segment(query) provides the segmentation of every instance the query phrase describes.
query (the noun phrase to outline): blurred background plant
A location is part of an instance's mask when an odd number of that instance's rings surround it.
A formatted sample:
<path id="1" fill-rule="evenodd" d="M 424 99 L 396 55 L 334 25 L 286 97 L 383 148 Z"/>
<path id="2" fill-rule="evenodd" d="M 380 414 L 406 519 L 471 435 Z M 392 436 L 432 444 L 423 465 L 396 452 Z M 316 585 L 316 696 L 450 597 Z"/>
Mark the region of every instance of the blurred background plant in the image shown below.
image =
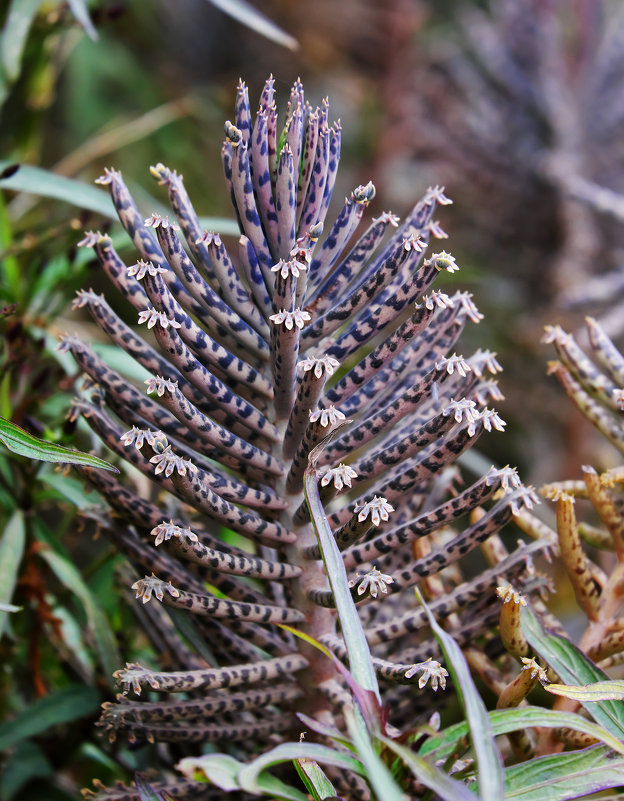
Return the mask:
<path id="1" fill-rule="evenodd" d="M 143 180 L 145 165 L 162 161 L 182 172 L 201 215 L 215 218 L 213 228 L 228 230 L 226 197 L 205 187 L 221 185 L 222 167 L 212 143 L 230 107 L 230 88 L 241 73 L 251 77 L 253 93 L 272 70 L 282 99 L 299 73 L 313 96 L 331 95 L 346 124 L 337 197 L 374 177 L 380 208 L 407 206 L 417 186 L 445 182 L 466 225 L 454 234 L 454 250 L 462 264 L 461 288 L 476 289 L 487 318 L 473 345 L 495 345 L 506 368 L 504 388 L 510 400 L 500 411 L 510 424 L 504 452 L 490 451 L 494 461 L 518 463 L 524 478 L 537 482 L 571 474 L 603 449 L 579 420 L 561 412 L 560 398 L 542 378 L 543 357 L 534 350 L 539 336 L 534 319 L 578 323 L 572 307 L 599 314 L 617 342 L 619 314 L 621 228 L 619 194 L 623 188 L 621 141 L 622 15 L 617 3 L 606 0 L 493 0 L 476 4 L 465 0 L 350 0 L 307 3 L 275 0 L 262 4 L 263 15 L 280 23 L 269 43 L 264 23 L 242 7 L 248 28 L 229 14 L 240 2 L 99 0 L 94 3 L 14 0 L 1 12 L 0 123 L 0 297 L 3 341 L 0 365 L 0 413 L 43 439 L 89 450 L 93 444 L 85 426 L 74 433 L 64 419 L 76 370 L 53 349 L 58 333 L 68 327 L 97 342 L 97 329 L 85 319 L 67 324 L 64 317 L 78 286 L 101 288 L 88 253 L 74 249 L 85 227 L 109 232 L 121 254 L 126 246 L 107 196 L 90 183 L 110 161 L 120 169 L 143 211 L 158 209 Z M 1 714 L 19 717 L 39 697 L 43 704 L 39 730 L 11 724 L 14 736 L 0 741 L 8 753 L 0 797 L 41 798 L 37 775 L 45 777 L 46 798 L 69 798 L 95 774 L 110 783 L 122 770 L 102 752 L 92 732 L 98 701 L 107 695 L 113 649 L 127 638 L 139 654 L 143 645 L 122 599 L 109 591 L 117 558 L 100 542 L 85 541 L 76 528 L 72 505 L 90 503 L 76 477 L 1 451 L 0 458 L 0 509 L 2 528 L 2 601 L 23 609 L 3 616 Z M 144 767 L 127 748 L 116 756 L 125 771 Z M 103 619 L 109 620 L 105 646 L 90 635 Z M 67 721 L 87 711 L 91 714 L 69 728 Z M 101 340 L 99 349 L 109 361 L 115 356 Z"/>

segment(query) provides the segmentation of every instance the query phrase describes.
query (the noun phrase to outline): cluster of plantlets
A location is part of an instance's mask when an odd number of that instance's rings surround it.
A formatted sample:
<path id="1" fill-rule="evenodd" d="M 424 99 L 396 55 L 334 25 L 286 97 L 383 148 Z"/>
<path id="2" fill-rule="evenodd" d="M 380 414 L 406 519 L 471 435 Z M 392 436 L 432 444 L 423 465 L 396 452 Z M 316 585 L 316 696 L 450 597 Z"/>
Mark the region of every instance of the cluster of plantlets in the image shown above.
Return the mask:
<path id="1" fill-rule="evenodd" d="M 162 669 L 132 663 L 115 674 L 125 693 L 104 707 L 101 723 L 112 739 L 122 733 L 132 741 L 171 744 L 161 752 L 171 767 L 179 755 L 199 756 L 203 745 L 215 743 L 243 759 L 299 735 L 302 725 L 335 744 L 327 771 L 338 792 L 348 798 L 370 798 L 367 776 L 379 798 L 378 759 L 358 724 L 369 699 L 375 709 L 389 709 L 388 729 L 377 723 L 377 743 L 430 718 L 431 700 L 415 688 L 444 686 L 447 670 L 438 661 L 444 641 L 474 724 L 475 695 L 457 643 L 469 654 L 497 647 L 498 602 L 495 590 L 503 577 L 521 591 L 536 584 L 526 560 L 545 545 L 541 540 L 506 551 L 496 533 L 536 500 L 511 468 L 493 469 L 464 489 L 455 461 L 486 431 L 505 427 L 487 401 L 502 397 L 491 375 L 501 370 L 493 353 L 479 351 L 466 358 L 452 352 L 465 324 L 482 318 L 468 293 L 447 294 L 431 288 L 439 272 L 459 269 L 446 250 L 426 256 L 430 237 L 445 237 L 433 211 L 450 202 L 440 187 L 429 189 L 403 222 L 385 211 L 353 242 L 356 229 L 375 193 L 372 183 L 354 189 L 331 226 L 326 223 L 340 152 L 340 124 L 329 125 L 327 101 L 314 110 L 304 99 L 301 83 L 293 85 L 281 134 L 269 78 L 254 120 L 244 84 L 238 86 L 234 123 L 226 122 L 222 153 L 225 175 L 241 230 L 233 259 L 218 235 L 202 231 L 180 175 L 158 163 L 151 173 L 167 189 L 177 225 L 158 214 L 142 217 L 118 172 L 109 169 L 101 178 L 141 259 L 127 267 L 108 237 L 90 231 L 84 239 L 106 274 L 154 335 L 153 343 L 125 324 L 101 295 L 81 290 L 76 300 L 114 341 L 148 371 L 147 392 L 113 370 L 78 336 L 61 340 L 88 378 L 84 390 L 72 405 L 72 418 L 83 417 L 105 445 L 130 465 L 125 482 L 85 466 L 77 468 L 107 505 L 84 512 L 139 572 L 132 586 L 141 602 L 141 622 L 163 664 Z M 487 799 L 502 791 L 500 761 L 481 701 L 479 737 L 473 733 Z M 213 768 L 181 762 L 186 777 L 154 784 L 151 791 L 181 798 L 221 798 L 200 780 L 202 772 L 216 782 Z M 236 758 L 219 755 L 221 786 L 246 798 L 263 791 L 297 799 L 297 790 L 243 781 Z M 345 720 L 360 758 L 344 761 L 334 740 Z M 120 801 L 139 798 L 138 788 L 98 789 L 96 798 Z M 458 561 L 480 546 L 484 557 L 465 576 Z M 416 584 L 428 600 L 428 612 L 415 597 Z M 455 640 L 437 626 L 430 613 L 442 621 Z"/>

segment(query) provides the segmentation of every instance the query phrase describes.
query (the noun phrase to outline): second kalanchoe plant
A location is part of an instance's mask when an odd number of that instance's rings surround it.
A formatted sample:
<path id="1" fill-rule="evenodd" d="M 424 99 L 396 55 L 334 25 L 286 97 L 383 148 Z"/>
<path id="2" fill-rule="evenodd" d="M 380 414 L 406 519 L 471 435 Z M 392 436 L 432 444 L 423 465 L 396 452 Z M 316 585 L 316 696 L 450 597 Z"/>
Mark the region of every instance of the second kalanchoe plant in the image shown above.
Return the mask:
<path id="1" fill-rule="evenodd" d="M 445 237 L 434 217 L 436 207 L 450 202 L 439 187 L 429 189 L 403 222 L 385 211 L 355 240 L 354 233 L 375 193 L 372 183 L 355 188 L 332 224 L 326 222 L 340 151 L 340 124 L 328 125 L 328 102 L 315 109 L 305 102 L 301 83 L 294 84 L 281 136 L 269 79 L 253 120 L 244 83 L 239 85 L 234 123 L 228 122 L 222 152 L 225 175 L 242 233 L 233 254 L 218 235 L 202 231 L 180 175 L 159 163 L 151 172 L 168 193 L 178 225 L 156 214 L 144 220 L 117 171 L 108 170 L 98 182 L 106 186 L 141 259 L 128 268 L 107 237 L 89 232 L 82 244 L 93 247 L 100 265 L 155 336 L 155 346 L 122 322 L 101 295 L 81 291 L 75 305 L 87 308 L 104 331 L 152 374 L 145 393 L 107 366 L 86 343 L 70 335 L 62 340 L 94 386 L 73 405 L 108 447 L 155 483 L 149 499 L 109 475 L 86 469 L 81 472 L 99 491 L 113 514 L 95 515 L 100 528 L 142 574 L 132 587 L 146 605 L 145 629 L 168 662 L 166 671 L 131 663 L 116 674 L 125 694 L 104 709 L 102 722 L 109 732 L 149 741 L 237 744 L 239 755 L 299 734 L 298 712 L 337 721 L 348 694 L 332 661 L 279 625 L 296 627 L 347 661 L 333 600 L 303 497 L 302 483 L 310 452 L 335 429 L 337 433 L 317 459 L 318 489 L 345 568 L 394 726 L 412 725 L 429 704 L 418 700 L 418 688 L 428 676 L 444 679 L 444 670 L 424 661 L 440 654 L 413 591 L 417 583 L 460 643 L 486 636 L 499 616 L 495 588 L 503 575 L 521 587 L 526 554 L 536 546 L 523 546 L 467 581 L 454 563 L 506 524 L 516 510 L 533 500 L 512 469 L 492 470 L 467 488 L 458 489 L 457 458 L 487 430 L 503 430 L 504 422 L 486 403 L 501 396 L 488 374 L 501 370 L 493 354 L 479 351 L 467 359 L 452 352 L 465 324 L 481 318 L 469 294 L 432 290 L 438 273 L 458 269 L 446 251 L 425 255 L 431 235 Z M 195 638 L 182 639 L 165 610 L 189 613 Z M 176 798 L 191 797 L 199 788 L 190 780 L 169 785 Z M 162 693 L 162 701 L 127 700 L 125 693 Z M 480 507 L 478 515 L 458 528 L 449 528 Z M 102 791 L 101 798 L 129 798 L 119 791 Z M 337 776 L 337 785 L 348 794 L 349 778 Z M 191 643 L 197 637 L 206 644 L 199 653 Z"/>

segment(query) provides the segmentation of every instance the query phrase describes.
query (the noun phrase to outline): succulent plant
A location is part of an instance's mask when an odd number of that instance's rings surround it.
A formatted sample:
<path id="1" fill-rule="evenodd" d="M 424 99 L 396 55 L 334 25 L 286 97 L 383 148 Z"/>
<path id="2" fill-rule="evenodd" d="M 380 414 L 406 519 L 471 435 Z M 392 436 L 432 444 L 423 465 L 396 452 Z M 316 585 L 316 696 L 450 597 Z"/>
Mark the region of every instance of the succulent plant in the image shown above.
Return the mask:
<path id="1" fill-rule="evenodd" d="M 82 415 L 104 444 L 132 467 L 123 480 L 83 467 L 81 473 L 108 505 L 91 513 L 100 531 L 124 553 L 139 574 L 132 586 L 141 602 L 141 619 L 165 667 L 130 664 L 116 674 L 124 694 L 104 707 L 101 724 L 112 737 L 123 733 L 132 740 L 178 744 L 168 757 L 199 753 L 207 742 L 234 748 L 239 756 L 299 735 L 298 713 L 339 725 L 349 694 L 336 665 L 311 643 L 315 640 L 347 663 L 333 596 L 303 495 L 303 473 L 310 468 L 319 481 L 315 489 L 342 555 L 343 572 L 357 606 L 393 727 L 410 727 L 432 714 L 432 701 L 424 682 L 445 677 L 436 660 L 440 652 L 413 591 L 417 585 L 460 644 L 494 639 L 499 609 L 495 589 L 502 575 L 524 587 L 526 559 L 541 543 L 483 550 L 464 574 L 457 562 L 497 532 L 534 497 L 511 468 L 492 469 L 464 488 L 457 460 L 487 430 L 504 430 L 504 421 L 486 403 L 502 397 L 491 375 L 501 371 L 494 353 L 479 351 L 465 358 L 452 352 L 465 324 L 482 318 L 468 293 L 432 289 L 438 274 L 459 269 L 446 250 L 426 255 L 430 237 L 446 237 L 433 215 L 437 206 L 451 203 L 440 187 L 429 188 L 404 221 L 384 211 L 356 238 L 355 231 L 376 193 L 372 182 L 352 190 L 332 224 L 326 222 L 340 154 L 341 124 L 328 125 L 328 101 L 313 109 L 305 100 L 300 81 L 293 85 L 281 134 L 269 78 L 253 120 L 245 84 L 238 85 L 234 123 L 226 122 L 222 154 L 225 176 L 242 234 L 231 253 L 217 234 L 202 231 L 180 175 L 160 163 L 150 171 L 167 192 L 178 222 L 140 214 L 118 172 L 108 169 L 98 183 L 106 186 L 141 259 L 127 267 L 107 237 L 90 231 L 81 244 L 93 248 L 99 264 L 156 341 L 126 325 L 101 295 L 81 290 L 74 305 L 87 310 L 111 339 L 154 375 L 143 389 L 113 370 L 75 335 L 61 340 L 88 378 L 86 390 L 73 402 L 72 416 Z M 181 779 L 153 785 L 180 798 L 221 798 L 202 783 Z M 338 773 L 335 784 L 346 797 L 366 798 L 369 792 L 358 777 Z M 136 799 L 135 789 L 98 789 L 98 799 Z M 128 700 L 131 693 L 150 692 L 150 700 Z"/>

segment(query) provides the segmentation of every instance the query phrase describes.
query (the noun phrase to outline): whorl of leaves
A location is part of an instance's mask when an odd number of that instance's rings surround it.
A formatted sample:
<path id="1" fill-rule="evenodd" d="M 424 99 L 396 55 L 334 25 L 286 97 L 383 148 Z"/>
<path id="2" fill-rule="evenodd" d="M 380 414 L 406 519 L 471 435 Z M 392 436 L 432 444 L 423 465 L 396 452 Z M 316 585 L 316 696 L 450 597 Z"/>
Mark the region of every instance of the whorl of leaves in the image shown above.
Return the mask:
<path id="1" fill-rule="evenodd" d="M 302 480 L 309 452 L 334 429 L 340 428 L 318 461 L 321 497 L 340 549 L 394 726 L 410 725 L 430 705 L 419 685 L 427 671 L 413 666 L 440 654 L 413 591 L 419 583 L 438 619 L 443 619 L 461 644 L 489 636 L 499 612 L 495 589 L 502 574 L 522 585 L 527 548 L 521 547 L 464 581 L 457 560 L 500 530 L 532 496 L 512 469 L 493 470 L 464 488 L 455 462 L 485 431 L 505 426 L 488 401 L 502 397 L 489 374 L 501 370 L 493 354 L 480 351 L 465 358 L 453 352 L 464 326 L 481 318 L 469 294 L 439 292 L 432 287 L 440 271 L 456 272 L 455 259 L 446 251 L 428 254 L 430 236 L 443 234 L 434 217 L 436 207 L 450 202 L 440 187 L 430 188 L 403 221 L 385 211 L 354 234 L 375 194 L 373 183 L 353 189 L 333 222 L 326 221 L 340 153 L 341 125 L 328 123 L 328 103 L 311 108 L 298 81 L 291 91 L 284 128 L 279 134 L 272 79 L 266 82 L 254 119 L 243 82 L 238 87 L 234 122 L 226 122 L 222 154 L 226 181 L 240 225 L 241 238 L 226 249 L 219 235 L 202 230 L 180 175 L 160 163 L 150 171 L 167 192 L 178 222 L 140 214 L 119 173 L 109 169 L 99 181 L 106 186 L 141 260 L 127 267 L 106 236 L 90 232 L 84 240 L 115 287 L 136 310 L 142 333 L 125 324 L 101 295 L 81 291 L 75 305 L 88 310 L 108 336 L 153 375 L 145 389 L 115 371 L 78 337 L 66 336 L 62 343 L 89 378 L 90 389 L 75 400 L 72 414 L 82 416 L 107 447 L 154 483 L 148 498 L 136 488 L 141 483 L 81 467 L 82 474 L 101 494 L 108 508 L 95 516 L 101 531 L 126 555 L 138 573 L 134 585 L 145 631 L 168 664 L 164 670 L 130 663 L 116 674 L 125 694 L 105 705 L 101 723 L 112 737 L 122 733 L 133 741 L 169 742 L 191 755 L 209 741 L 250 753 L 300 733 L 296 712 L 334 714 L 337 725 L 349 696 L 332 662 L 279 625 L 295 626 L 346 659 L 326 576 L 303 501 Z M 354 777 L 337 775 L 336 784 L 347 797 L 366 798 L 368 790 Z M 206 793 L 205 787 L 178 781 L 168 790 L 177 799 Z M 134 799 L 134 789 L 99 789 L 98 799 Z M 149 699 L 128 700 L 129 691 Z"/>

